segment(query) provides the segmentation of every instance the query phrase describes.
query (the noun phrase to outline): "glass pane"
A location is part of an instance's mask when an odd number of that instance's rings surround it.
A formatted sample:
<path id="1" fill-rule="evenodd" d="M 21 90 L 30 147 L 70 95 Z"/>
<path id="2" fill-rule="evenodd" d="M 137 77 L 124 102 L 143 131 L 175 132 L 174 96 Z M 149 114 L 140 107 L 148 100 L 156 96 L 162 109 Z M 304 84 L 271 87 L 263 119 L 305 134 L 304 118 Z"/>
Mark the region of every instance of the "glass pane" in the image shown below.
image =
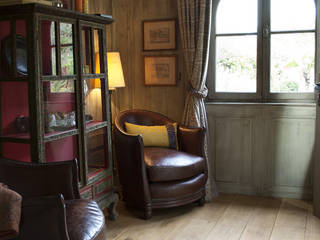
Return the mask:
<path id="1" fill-rule="evenodd" d="M 101 79 L 90 79 L 85 81 L 84 87 L 85 103 L 85 111 L 87 123 L 87 127 L 89 127 L 102 121 L 103 120 L 102 115 L 102 94 L 100 87 L 101 83 Z"/>
<path id="2" fill-rule="evenodd" d="M 0 52 L 3 53 L 4 53 L 4 48 L 3 44 L 10 36 L 10 22 L 8 21 L 0 21 L 0 42 L 1 40 L 0 48 Z M 7 61 L 0 61 L 4 63 L 0 64 L 0 77 L 8 77 L 10 73 L 10 69 Z"/>
<path id="3" fill-rule="evenodd" d="M 53 162 L 71 160 L 77 158 L 78 160 L 78 137 L 79 136 L 75 135 L 74 136 L 70 136 L 56 141 L 48 142 L 45 144 L 46 162 Z"/>
<path id="4" fill-rule="evenodd" d="M 1 115 L 0 113 L 1 119 L 0 118 L 1 126 L 1 131 L 3 136 L 19 138 L 30 138 L 29 133 L 29 116 L 28 93 L 28 82 L 0 82 L 0 89 Z"/>
<path id="5" fill-rule="evenodd" d="M 48 134 L 54 134 L 59 132 L 71 130 L 76 128 L 76 112 L 75 99 L 76 97 L 74 92 L 68 91 L 67 87 L 74 88 L 75 80 L 66 80 L 64 81 L 43 82 L 43 91 L 44 105 L 45 125 L 45 132 Z"/>
<path id="6" fill-rule="evenodd" d="M 216 26 L 216 34 L 231 33 L 248 33 L 257 32 L 257 17 L 258 5 L 257 7 L 258 1 L 256 0 L 221 0 L 219 4 L 217 9 Z"/>
<path id="7" fill-rule="evenodd" d="M 256 70 L 257 40 L 257 36 L 234 36 L 232 37 L 217 37 L 216 40 L 216 86 L 216 92 L 233 92 L 252 93 L 256 92 Z"/>
<path id="8" fill-rule="evenodd" d="M 107 151 L 107 132 L 106 128 L 102 128 L 104 129 L 99 129 L 95 131 L 91 132 L 87 135 L 87 146 L 88 166 L 93 168 L 106 167 Z"/>
<path id="9" fill-rule="evenodd" d="M 19 161 L 27 162 L 31 162 L 30 144 L 24 144 L 14 143 L 4 142 L 3 144 L 2 142 L 2 146 L 3 152 L 2 150 L 3 157 Z"/>
<path id="10" fill-rule="evenodd" d="M 94 42 L 95 56 L 94 61 L 95 59 L 95 73 L 101 73 L 100 62 L 100 48 L 101 34 L 99 34 L 99 32 L 102 33 L 99 30 L 95 29 L 94 30 Z"/>
<path id="11" fill-rule="evenodd" d="M 83 73 L 87 74 L 92 73 L 93 73 L 92 65 L 92 61 L 91 56 L 92 58 L 91 49 L 91 45 L 90 28 L 88 27 L 83 27 L 82 30 L 82 52 L 81 50 L 83 65 Z"/>
<path id="12" fill-rule="evenodd" d="M 41 22 L 41 35 L 42 57 L 42 71 L 43 75 L 56 75 L 56 39 L 55 34 L 56 36 L 55 27 L 55 22 L 51 21 L 44 20 L 42 21 Z"/>
<path id="13" fill-rule="evenodd" d="M 314 82 L 314 69 L 315 47 L 315 33 L 301 33 L 299 34 L 277 34 L 271 36 L 271 92 L 313 92 Z"/>
<path id="14" fill-rule="evenodd" d="M 26 24 L 26 20 L 17 20 L 16 23 L 16 69 L 19 77 L 20 76 L 26 76 L 28 72 L 27 67 L 27 39 Z"/>
<path id="15" fill-rule="evenodd" d="M 74 73 L 74 61 L 73 46 L 64 46 L 66 47 L 61 46 L 61 67 L 62 75 L 73 75 Z"/>
<path id="16" fill-rule="evenodd" d="M 66 23 L 60 23 L 60 41 L 61 45 L 68 44 L 73 44 L 73 37 L 72 24 Z"/>
<path id="17" fill-rule="evenodd" d="M 73 42 L 73 29 L 72 24 L 66 23 L 60 23 L 60 34 L 61 54 L 61 67 L 62 75 L 73 75 L 74 73 L 74 63 Z"/>
<path id="18" fill-rule="evenodd" d="M 300 30 L 315 29 L 315 5 L 314 0 L 271 0 L 271 31 L 281 31 Z"/>

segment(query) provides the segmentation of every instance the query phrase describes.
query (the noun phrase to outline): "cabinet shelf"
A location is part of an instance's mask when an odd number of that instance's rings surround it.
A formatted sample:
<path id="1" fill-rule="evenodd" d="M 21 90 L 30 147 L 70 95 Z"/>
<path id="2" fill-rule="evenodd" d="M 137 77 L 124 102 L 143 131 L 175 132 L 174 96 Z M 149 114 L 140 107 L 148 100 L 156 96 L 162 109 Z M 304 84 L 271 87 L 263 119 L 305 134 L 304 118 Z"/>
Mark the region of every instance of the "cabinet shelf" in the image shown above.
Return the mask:
<path id="1" fill-rule="evenodd" d="M 25 76 L 23 77 L 0 77 L 0 82 L 26 82 L 30 79 L 29 78 Z"/>
<path id="2" fill-rule="evenodd" d="M 8 134 L 0 136 L 0 140 L 1 142 L 5 142 L 22 143 L 30 143 L 30 134 L 28 133 L 18 133 L 14 134 Z"/>
<path id="3" fill-rule="evenodd" d="M 108 125 L 108 123 L 106 122 L 96 121 L 92 121 L 86 124 L 86 132 L 88 133 L 101 128 L 109 126 Z"/>
<path id="4" fill-rule="evenodd" d="M 86 74 L 82 77 L 85 79 L 89 79 L 104 78 L 105 76 L 105 74 Z"/>
<path id="5" fill-rule="evenodd" d="M 70 75 L 58 76 L 54 76 L 50 75 L 52 76 L 43 76 L 41 77 L 42 81 L 53 81 L 68 80 L 73 80 L 77 78 L 77 76 L 75 75 Z"/>
<path id="6" fill-rule="evenodd" d="M 50 133 L 46 133 L 44 136 L 44 142 L 49 142 L 54 141 L 67 137 L 79 134 L 79 130 L 77 129 L 69 129 L 71 130 L 59 131 L 58 131 Z M 8 134 L 0 136 L 0 141 L 3 142 L 25 143 L 30 143 L 30 134 L 28 133 L 16 133 L 14 134 Z"/>
<path id="7" fill-rule="evenodd" d="M 46 133 L 44 138 L 44 142 L 56 141 L 57 140 L 67 137 L 79 134 L 79 130 L 77 129 L 69 129 L 71 130 L 59 131 L 58 131 L 50 133 Z"/>

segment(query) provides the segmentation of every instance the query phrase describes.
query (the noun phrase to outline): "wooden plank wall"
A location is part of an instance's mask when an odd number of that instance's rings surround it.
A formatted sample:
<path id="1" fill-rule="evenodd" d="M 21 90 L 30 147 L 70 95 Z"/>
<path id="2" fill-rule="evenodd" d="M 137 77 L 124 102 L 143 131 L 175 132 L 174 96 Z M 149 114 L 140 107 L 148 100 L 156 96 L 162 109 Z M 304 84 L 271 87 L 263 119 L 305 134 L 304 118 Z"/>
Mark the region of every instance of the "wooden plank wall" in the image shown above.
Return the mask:
<path id="1" fill-rule="evenodd" d="M 178 80 L 177 86 L 145 86 L 143 81 L 144 77 L 143 64 L 143 55 L 155 55 L 178 54 L 178 73 L 183 72 L 183 60 L 179 38 L 177 42 L 178 46 L 178 50 L 174 51 L 161 51 L 143 52 L 142 42 L 143 38 L 142 33 L 142 20 L 177 18 L 177 2 L 173 0 L 110 0 L 106 1 L 98 0 L 90 0 L 90 13 L 96 12 L 112 14 L 115 20 L 111 27 L 112 34 L 108 36 L 108 49 L 114 51 L 120 51 L 124 72 L 126 87 L 121 89 L 117 89 L 113 94 L 112 98 L 113 116 L 118 112 L 123 110 L 136 108 L 141 109 L 145 109 L 160 112 L 177 121 L 180 121 L 183 113 L 185 94 L 185 85 L 182 80 Z"/>

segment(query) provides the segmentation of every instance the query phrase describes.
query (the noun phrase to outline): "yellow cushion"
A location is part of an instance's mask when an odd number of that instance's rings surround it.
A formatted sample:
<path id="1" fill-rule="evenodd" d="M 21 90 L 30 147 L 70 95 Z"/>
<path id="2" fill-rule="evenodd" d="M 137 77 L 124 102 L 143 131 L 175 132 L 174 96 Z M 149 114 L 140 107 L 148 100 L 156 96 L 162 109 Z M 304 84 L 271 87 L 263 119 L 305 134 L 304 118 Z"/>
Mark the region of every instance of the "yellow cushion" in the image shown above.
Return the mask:
<path id="1" fill-rule="evenodd" d="M 176 138 L 177 132 L 177 123 L 173 123 L 174 131 L 175 136 L 174 143 L 171 143 L 171 147 L 170 144 L 169 137 L 167 127 L 166 125 L 154 126 L 148 126 L 132 124 L 127 122 L 125 122 L 126 131 L 130 134 L 132 134 L 136 135 L 141 134 L 143 140 L 144 146 L 148 146 L 165 147 L 177 148 L 177 140 L 176 142 L 177 136 Z"/>

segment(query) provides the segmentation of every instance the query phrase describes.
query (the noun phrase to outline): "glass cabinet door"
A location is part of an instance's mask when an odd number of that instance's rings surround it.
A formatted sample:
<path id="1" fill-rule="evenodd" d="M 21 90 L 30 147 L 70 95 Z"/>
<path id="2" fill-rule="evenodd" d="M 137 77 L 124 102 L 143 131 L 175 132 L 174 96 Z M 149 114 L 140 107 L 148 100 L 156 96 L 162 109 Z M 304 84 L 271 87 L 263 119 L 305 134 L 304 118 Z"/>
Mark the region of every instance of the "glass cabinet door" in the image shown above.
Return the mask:
<path id="1" fill-rule="evenodd" d="M 76 101 L 77 97 L 76 92 L 75 61 L 74 48 L 74 24 L 57 20 L 53 21 L 51 20 L 44 19 L 40 20 L 41 32 L 42 84 L 42 110 L 44 118 L 44 126 L 45 156 L 46 162 L 62 161 L 79 158 L 79 136 Z"/>
<path id="2" fill-rule="evenodd" d="M 106 63 L 104 62 L 106 53 L 102 53 L 102 29 L 99 29 L 92 26 L 81 26 L 81 47 L 83 51 L 81 53 L 82 69 L 84 77 L 83 90 L 84 102 L 85 118 L 86 122 L 85 126 L 86 136 L 86 159 L 90 180 L 90 176 L 94 176 L 92 173 L 99 169 L 108 167 L 108 154 L 109 150 L 108 145 L 108 134 L 107 113 L 105 83 L 105 68 Z"/>

